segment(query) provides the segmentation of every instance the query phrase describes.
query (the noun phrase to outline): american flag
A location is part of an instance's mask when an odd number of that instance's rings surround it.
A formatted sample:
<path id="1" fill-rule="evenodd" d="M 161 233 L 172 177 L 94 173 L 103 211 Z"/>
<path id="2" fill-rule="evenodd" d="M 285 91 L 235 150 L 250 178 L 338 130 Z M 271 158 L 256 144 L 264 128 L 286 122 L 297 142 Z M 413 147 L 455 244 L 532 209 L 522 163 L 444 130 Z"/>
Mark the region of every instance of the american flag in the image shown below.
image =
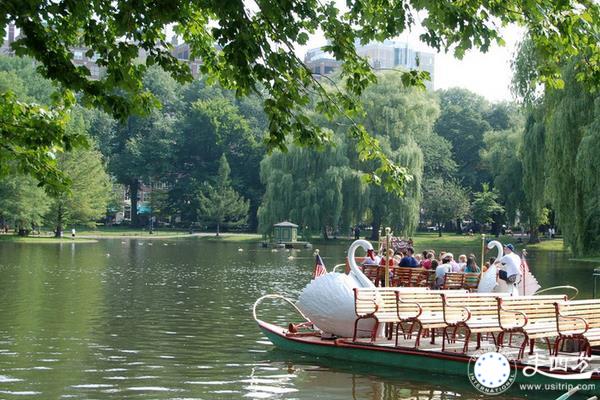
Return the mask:
<path id="1" fill-rule="evenodd" d="M 320 255 L 316 254 L 315 266 L 313 275 L 313 279 L 318 277 L 327 273 L 324 263 Z"/>

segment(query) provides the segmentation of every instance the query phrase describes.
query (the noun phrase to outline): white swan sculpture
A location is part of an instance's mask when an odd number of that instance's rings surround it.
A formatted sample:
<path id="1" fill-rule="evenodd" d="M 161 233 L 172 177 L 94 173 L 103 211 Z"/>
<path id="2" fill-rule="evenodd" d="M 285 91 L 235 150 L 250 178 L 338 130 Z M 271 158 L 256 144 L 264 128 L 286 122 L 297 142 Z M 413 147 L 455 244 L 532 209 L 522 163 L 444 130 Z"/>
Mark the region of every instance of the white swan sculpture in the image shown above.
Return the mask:
<path id="1" fill-rule="evenodd" d="M 496 247 L 498 254 L 493 264 L 491 264 L 487 271 L 483 272 L 477 291 L 480 293 L 488 293 L 493 292 L 497 285 L 497 270 L 496 263 L 500 261 L 503 256 L 503 247 L 501 243 L 495 240 L 489 242 L 487 246 L 489 250 Z"/>
<path id="2" fill-rule="evenodd" d="M 496 263 L 502 259 L 503 255 L 503 245 L 497 241 L 491 241 L 487 244 L 489 249 L 496 247 L 498 254 L 494 262 L 483 275 L 478 286 L 478 292 L 483 293 L 495 292 L 502 293 L 509 293 L 513 296 L 519 296 L 519 285 L 508 285 L 505 281 L 496 279 L 497 275 L 497 270 Z M 527 295 L 532 294 L 539 288 L 537 281 L 533 275 L 528 270 L 524 272 L 525 278 L 532 282 L 531 287 L 523 287 L 523 294 Z"/>
<path id="3" fill-rule="evenodd" d="M 308 319 L 316 326 L 325 333 L 335 335 L 339 337 L 352 337 L 354 330 L 354 322 L 356 318 L 354 306 L 354 288 L 375 288 L 374 284 L 359 269 L 355 261 L 355 252 L 360 247 L 369 252 L 373 252 L 373 246 L 367 240 L 355 240 L 348 250 L 348 260 L 351 272 L 347 275 L 342 273 L 331 272 L 320 276 L 310 282 L 302 291 L 297 302 L 297 306 Z M 360 327 L 365 330 L 364 334 L 368 335 L 373 323 L 367 319 Z"/>

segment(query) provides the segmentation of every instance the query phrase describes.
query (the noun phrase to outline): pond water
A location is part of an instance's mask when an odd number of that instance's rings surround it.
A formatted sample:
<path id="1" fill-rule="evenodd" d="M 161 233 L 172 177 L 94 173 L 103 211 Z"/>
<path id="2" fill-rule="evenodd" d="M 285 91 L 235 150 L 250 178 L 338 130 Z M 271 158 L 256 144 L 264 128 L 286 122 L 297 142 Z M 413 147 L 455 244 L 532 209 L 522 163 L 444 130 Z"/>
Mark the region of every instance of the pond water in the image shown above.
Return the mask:
<path id="1" fill-rule="evenodd" d="M 466 379 L 382 368 L 308 357 L 276 350 L 261 334 L 252 319 L 251 308 L 256 298 L 266 293 L 279 293 L 295 298 L 310 279 L 314 260 L 311 250 L 293 251 L 262 249 L 253 244 L 220 243 L 190 238 L 175 240 L 102 240 L 97 243 L 33 244 L 0 243 L 0 398 L 87 399 L 225 399 L 258 398 L 311 399 L 475 399 L 483 397 L 470 387 Z M 568 284 L 582 289 L 581 297 L 591 297 L 593 264 L 571 262 L 565 252 L 530 252 L 529 264 L 544 287 Z M 319 245 L 328 268 L 344 259 L 346 245 Z M 263 312 L 274 322 L 289 322 L 292 312 L 281 304 L 269 303 Z M 523 398 L 521 393 L 496 398 L 503 399 Z M 455 254 L 469 249 L 456 248 Z"/>

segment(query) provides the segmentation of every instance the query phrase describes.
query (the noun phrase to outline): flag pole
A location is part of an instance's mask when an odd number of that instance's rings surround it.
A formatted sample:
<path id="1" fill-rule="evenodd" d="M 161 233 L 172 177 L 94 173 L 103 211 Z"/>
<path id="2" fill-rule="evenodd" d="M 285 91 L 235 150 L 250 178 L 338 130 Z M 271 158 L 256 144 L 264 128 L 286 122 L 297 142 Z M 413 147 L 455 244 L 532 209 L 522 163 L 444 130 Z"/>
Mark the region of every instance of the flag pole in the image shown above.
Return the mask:
<path id="1" fill-rule="evenodd" d="M 315 265 L 313 269 L 313 280 L 316 276 L 317 268 L 316 260 L 319 255 L 320 250 L 318 248 L 314 251 L 313 255 L 315 258 Z"/>
<path id="2" fill-rule="evenodd" d="M 483 275 L 484 261 L 485 242 L 485 234 L 482 234 L 481 254 L 480 275 L 480 280 L 482 276 Z"/>
<path id="3" fill-rule="evenodd" d="M 389 262 L 390 256 L 389 258 L 390 242 L 391 231 L 390 227 L 386 227 L 385 230 L 386 236 L 385 257 L 385 269 L 384 273 L 385 273 L 384 279 L 385 283 L 385 287 L 389 287 L 390 286 L 389 275 Z"/>

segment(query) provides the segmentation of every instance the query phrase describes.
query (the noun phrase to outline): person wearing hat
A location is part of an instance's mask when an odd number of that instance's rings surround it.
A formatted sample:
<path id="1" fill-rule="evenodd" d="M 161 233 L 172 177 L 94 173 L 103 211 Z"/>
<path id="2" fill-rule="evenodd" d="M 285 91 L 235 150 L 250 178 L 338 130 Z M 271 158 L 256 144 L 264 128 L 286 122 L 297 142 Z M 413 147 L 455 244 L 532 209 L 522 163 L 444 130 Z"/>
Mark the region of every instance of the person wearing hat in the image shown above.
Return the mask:
<path id="1" fill-rule="evenodd" d="M 521 260 L 519 256 L 514 252 L 514 246 L 510 243 L 503 246 L 505 254 L 500 260 L 500 262 L 504 268 L 499 270 L 499 278 L 505 281 L 509 284 L 514 284 L 520 281 L 521 271 Z"/>

